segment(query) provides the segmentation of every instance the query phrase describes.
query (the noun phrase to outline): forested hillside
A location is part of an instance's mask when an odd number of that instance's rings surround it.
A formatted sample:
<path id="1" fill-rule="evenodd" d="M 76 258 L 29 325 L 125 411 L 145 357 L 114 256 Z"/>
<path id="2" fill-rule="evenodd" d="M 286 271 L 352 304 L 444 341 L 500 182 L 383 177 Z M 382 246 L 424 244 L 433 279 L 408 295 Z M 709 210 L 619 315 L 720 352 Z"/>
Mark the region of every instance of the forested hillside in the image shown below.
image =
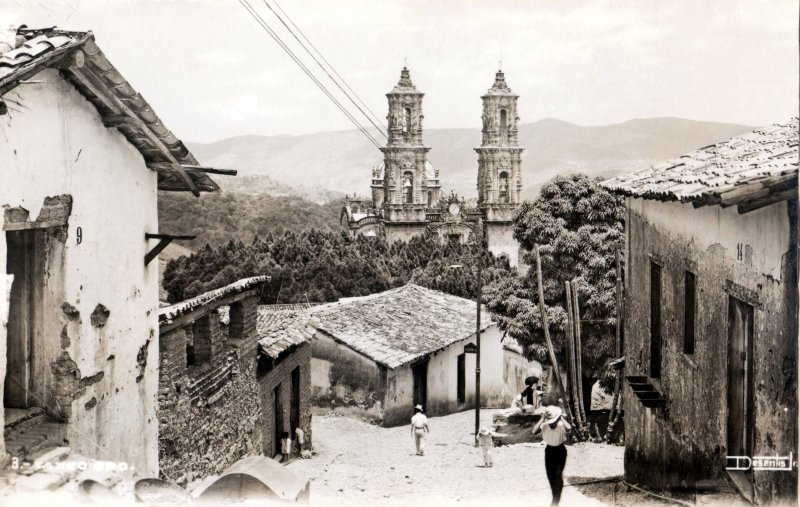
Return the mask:
<path id="1" fill-rule="evenodd" d="M 292 195 L 249 194 L 236 192 L 224 191 L 210 194 L 203 194 L 199 199 L 187 193 L 161 193 L 158 200 L 159 228 L 162 233 L 181 235 L 197 235 L 196 240 L 180 243 L 196 251 L 206 244 L 214 246 L 226 243 L 232 240 L 249 243 L 255 235 L 263 237 L 270 233 L 281 235 L 284 231 L 302 231 L 312 229 L 332 231 L 339 229 L 338 219 L 343 203 L 339 201 L 320 204 Z"/>
<path id="2" fill-rule="evenodd" d="M 297 233 L 290 231 L 279 234 L 258 235 L 249 242 L 233 241 L 217 247 L 206 246 L 190 257 L 182 257 L 168 263 L 164 277 L 164 286 L 171 302 L 176 302 L 231 283 L 241 278 L 266 274 L 280 285 L 277 303 L 316 302 L 335 301 L 343 297 L 362 296 L 382 291 L 411 282 L 464 297 L 476 297 L 474 249 L 457 243 L 442 245 L 436 237 L 417 236 L 408 243 L 387 244 L 382 238 L 362 238 L 350 239 L 342 232 L 311 230 Z M 506 264 L 485 252 L 483 278 L 485 284 L 512 275 Z"/>

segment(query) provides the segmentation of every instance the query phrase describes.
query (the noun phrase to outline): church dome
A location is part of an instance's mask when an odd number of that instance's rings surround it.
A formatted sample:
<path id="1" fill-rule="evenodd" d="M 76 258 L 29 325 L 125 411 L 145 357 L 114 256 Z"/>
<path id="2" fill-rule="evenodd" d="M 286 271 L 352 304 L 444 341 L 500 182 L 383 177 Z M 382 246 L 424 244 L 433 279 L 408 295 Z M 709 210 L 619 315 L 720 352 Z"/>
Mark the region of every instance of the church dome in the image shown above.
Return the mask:
<path id="1" fill-rule="evenodd" d="M 438 179 L 436 172 L 433 166 L 430 162 L 426 160 L 425 165 L 425 176 L 427 180 L 433 180 Z"/>

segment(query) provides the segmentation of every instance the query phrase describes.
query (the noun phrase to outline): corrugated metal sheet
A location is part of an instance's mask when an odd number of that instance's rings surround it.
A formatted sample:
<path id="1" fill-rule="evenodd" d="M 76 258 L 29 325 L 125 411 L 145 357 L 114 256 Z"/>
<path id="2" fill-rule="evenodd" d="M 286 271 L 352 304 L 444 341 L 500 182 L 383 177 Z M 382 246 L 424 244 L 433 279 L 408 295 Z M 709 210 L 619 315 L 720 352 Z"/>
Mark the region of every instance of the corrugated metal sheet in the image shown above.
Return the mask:
<path id="1" fill-rule="evenodd" d="M 792 188 L 791 176 L 798 173 L 798 116 L 785 122 L 776 124 L 702 148 L 677 158 L 650 166 L 651 167 L 613 178 L 602 183 L 604 187 L 628 195 L 651 199 L 693 202 L 697 205 L 711 204 L 745 204 L 748 198 L 731 199 L 726 203 L 725 199 L 731 192 L 746 193 L 745 187 L 752 187 L 753 191 L 768 189 L 778 192 Z"/>

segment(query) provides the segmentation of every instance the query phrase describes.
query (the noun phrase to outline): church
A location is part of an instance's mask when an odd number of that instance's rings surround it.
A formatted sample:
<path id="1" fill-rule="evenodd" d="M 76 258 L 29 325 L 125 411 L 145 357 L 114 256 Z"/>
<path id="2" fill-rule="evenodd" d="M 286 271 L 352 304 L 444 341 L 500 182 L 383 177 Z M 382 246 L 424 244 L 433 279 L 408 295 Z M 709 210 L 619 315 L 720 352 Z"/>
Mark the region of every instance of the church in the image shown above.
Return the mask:
<path id="1" fill-rule="evenodd" d="M 389 111 L 387 116 L 388 128 L 386 146 L 382 148 L 383 162 L 372 171 L 371 202 L 347 198 L 339 220 L 352 236 L 383 236 L 388 242 L 405 241 L 429 231 L 445 241 L 472 242 L 477 235 L 483 235 L 489 250 L 497 257 L 505 257 L 513 268 L 520 260 L 519 245 L 513 237 L 513 216 L 519 206 L 522 187 L 520 165 L 523 148 L 518 146 L 517 95 L 512 93 L 501 70 L 496 73 L 494 84 L 483 97 L 483 121 L 481 146 L 475 149 L 478 155 L 477 187 L 478 191 L 478 207 L 470 208 L 454 194 L 443 197 L 438 172 L 427 159 L 428 147 L 424 146 L 422 100 L 424 94 L 413 85 L 408 68 L 403 67 L 399 82 L 387 95 Z"/>

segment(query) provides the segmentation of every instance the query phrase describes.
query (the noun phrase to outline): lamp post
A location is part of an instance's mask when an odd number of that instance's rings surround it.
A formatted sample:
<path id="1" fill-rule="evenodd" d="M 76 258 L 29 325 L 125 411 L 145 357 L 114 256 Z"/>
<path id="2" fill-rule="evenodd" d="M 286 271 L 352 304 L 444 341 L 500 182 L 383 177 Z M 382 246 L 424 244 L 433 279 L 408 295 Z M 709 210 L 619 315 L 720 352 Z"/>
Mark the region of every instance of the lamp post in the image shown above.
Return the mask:
<path id="1" fill-rule="evenodd" d="M 475 372 L 475 412 L 474 431 L 476 436 L 479 432 L 480 426 L 480 384 L 481 334 L 481 310 L 482 288 L 482 261 L 483 239 L 482 218 L 477 218 L 477 225 L 468 225 L 475 235 L 475 242 L 477 247 L 477 251 L 475 260 L 476 264 L 476 334 L 476 346 L 475 351 L 476 355 Z M 458 269 L 462 267 L 461 265 L 453 265 L 448 268 Z M 478 445 L 476 440 L 476 446 Z"/>
<path id="2" fill-rule="evenodd" d="M 476 392 L 475 407 L 475 434 L 478 434 L 480 426 L 480 373 L 481 345 L 481 309 L 482 287 L 482 251 L 483 247 L 482 234 L 482 221 L 479 217 L 477 226 L 476 237 L 478 249 L 476 262 L 477 274 L 476 321 L 476 356 L 475 379 Z"/>

